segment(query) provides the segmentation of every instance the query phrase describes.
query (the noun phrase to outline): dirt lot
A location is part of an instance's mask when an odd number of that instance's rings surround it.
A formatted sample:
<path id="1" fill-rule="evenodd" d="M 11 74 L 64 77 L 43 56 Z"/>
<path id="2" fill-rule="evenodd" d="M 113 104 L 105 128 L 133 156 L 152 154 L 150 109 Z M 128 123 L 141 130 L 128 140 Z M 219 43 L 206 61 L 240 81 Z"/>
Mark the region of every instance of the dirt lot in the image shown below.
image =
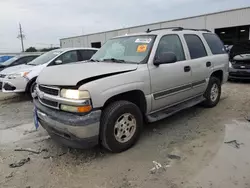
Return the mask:
<path id="1" fill-rule="evenodd" d="M 176 188 L 181 187 L 214 188 L 225 187 L 250 188 L 250 136 L 250 123 L 245 119 L 250 116 L 250 83 L 227 83 L 223 88 L 222 98 L 218 106 L 212 109 L 205 109 L 199 106 L 183 111 L 171 117 L 157 123 L 147 125 L 139 142 L 135 147 L 121 154 L 111 154 L 98 147 L 90 150 L 74 150 L 63 147 L 55 143 L 41 127 L 38 131 L 34 131 L 32 116 L 33 105 L 29 98 L 22 95 L 6 95 L 0 94 L 0 187 L 36 188 L 43 188 L 54 187 L 62 188 L 66 187 L 81 188 L 153 188 Z M 10 168 L 9 164 L 28 158 L 31 160 L 20 167 Z M 37 154 L 24 151 L 13 151 L 19 148 L 29 148 L 38 152 Z M 233 140 L 237 142 L 224 143 Z"/>

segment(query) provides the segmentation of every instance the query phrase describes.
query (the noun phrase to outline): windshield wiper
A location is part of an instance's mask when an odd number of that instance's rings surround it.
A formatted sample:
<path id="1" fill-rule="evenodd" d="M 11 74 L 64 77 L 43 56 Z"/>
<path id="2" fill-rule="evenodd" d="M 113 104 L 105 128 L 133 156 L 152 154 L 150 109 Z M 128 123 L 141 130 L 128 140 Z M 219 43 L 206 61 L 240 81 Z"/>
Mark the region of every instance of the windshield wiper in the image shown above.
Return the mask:
<path id="1" fill-rule="evenodd" d="M 109 61 L 119 63 L 125 63 L 127 61 L 124 60 L 112 58 L 108 59 L 103 59 L 103 61 Z"/>
<path id="2" fill-rule="evenodd" d="M 99 60 L 91 59 L 88 61 L 93 62 L 99 62 Z"/>

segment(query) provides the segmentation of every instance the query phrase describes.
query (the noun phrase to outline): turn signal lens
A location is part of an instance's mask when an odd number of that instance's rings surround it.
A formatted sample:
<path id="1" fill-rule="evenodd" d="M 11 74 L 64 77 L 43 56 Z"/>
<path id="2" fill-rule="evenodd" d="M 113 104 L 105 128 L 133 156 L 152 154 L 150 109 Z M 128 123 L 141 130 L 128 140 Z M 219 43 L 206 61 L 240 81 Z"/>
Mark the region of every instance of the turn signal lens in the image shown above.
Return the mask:
<path id="1" fill-rule="evenodd" d="M 92 107 L 89 105 L 87 106 L 77 107 L 78 112 L 82 113 L 91 111 Z"/>
<path id="2" fill-rule="evenodd" d="M 92 106 L 89 105 L 85 106 L 72 106 L 61 104 L 60 108 L 62 109 L 60 110 L 71 112 L 80 113 L 84 113 L 88 112 L 92 110 Z"/>

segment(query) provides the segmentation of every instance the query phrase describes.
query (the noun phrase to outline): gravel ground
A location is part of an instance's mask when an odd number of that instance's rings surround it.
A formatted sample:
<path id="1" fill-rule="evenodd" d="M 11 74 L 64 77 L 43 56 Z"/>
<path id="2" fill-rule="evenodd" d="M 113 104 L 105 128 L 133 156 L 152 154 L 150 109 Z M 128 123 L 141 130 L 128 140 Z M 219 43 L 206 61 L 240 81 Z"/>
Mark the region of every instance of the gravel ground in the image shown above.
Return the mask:
<path id="1" fill-rule="evenodd" d="M 150 188 L 155 187 L 159 188 L 198 187 L 245 187 L 250 188 L 250 174 L 249 143 L 250 123 L 245 119 L 250 116 L 250 83 L 236 83 L 228 83 L 223 86 L 223 92 L 221 100 L 217 107 L 210 109 L 205 109 L 199 106 L 188 109 L 157 123 L 146 125 L 140 141 L 131 149 L 120 154 L 112 154 L 98 147 L 87 150 L 76 150 L 63 147 L 52 140 L 42 128 L 35 132 L 32 117 L 33 104 L 25 95 L 6 95 L 0 94 L 0 187 L 37 188 L 57 187 L 92 188 Z M 19 168 L 10 168 L 9 164 L 28 158 L 31 160 Z M 38 154 L 22 151 L 13 151 L 18 148 L 29 148 L 38 152 Z M 227 144 L 223 142 L 234 141 Z"/>

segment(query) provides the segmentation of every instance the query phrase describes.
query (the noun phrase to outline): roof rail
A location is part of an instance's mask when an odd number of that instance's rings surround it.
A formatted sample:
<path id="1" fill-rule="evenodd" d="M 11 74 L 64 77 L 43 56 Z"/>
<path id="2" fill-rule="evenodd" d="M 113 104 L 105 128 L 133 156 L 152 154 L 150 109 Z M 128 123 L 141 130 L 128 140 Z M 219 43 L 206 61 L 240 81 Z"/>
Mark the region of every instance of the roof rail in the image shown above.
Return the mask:
<path id="1" fill-rule="evenodd" d="M 147 33 L 149 33 L 153 31 L 163 30 L 168 29 L 180 29 L 180 30 L 184 28 L 180 27 L 168 27 L 166 28 L 162 28 L 154 29 L 150 29 L 148 28 L 146 32 Z"/>
<path id="2" fill-rule="evenodd" d="M 181 31 L 186 30 L 199 31 L 212 32 L 210 30 L 204 29 L 196 29 L 190 28 L 176 27 L 167 27 L 165 28 L 151 29 L 148 28 L 146 32 L 147 33 L 149 33 L 153 31 L 163 30 L 168 29 L 172 29 L 174 31 Z"/>
<path id="3" fill-rule="evenodd" d="M 172 30 L 175 31 L 179 31 L 186 30 L 199 31 L 212 32 L 210 30 L 204 29 L 200 29 L 186 28 L 176 28 Z"/>

